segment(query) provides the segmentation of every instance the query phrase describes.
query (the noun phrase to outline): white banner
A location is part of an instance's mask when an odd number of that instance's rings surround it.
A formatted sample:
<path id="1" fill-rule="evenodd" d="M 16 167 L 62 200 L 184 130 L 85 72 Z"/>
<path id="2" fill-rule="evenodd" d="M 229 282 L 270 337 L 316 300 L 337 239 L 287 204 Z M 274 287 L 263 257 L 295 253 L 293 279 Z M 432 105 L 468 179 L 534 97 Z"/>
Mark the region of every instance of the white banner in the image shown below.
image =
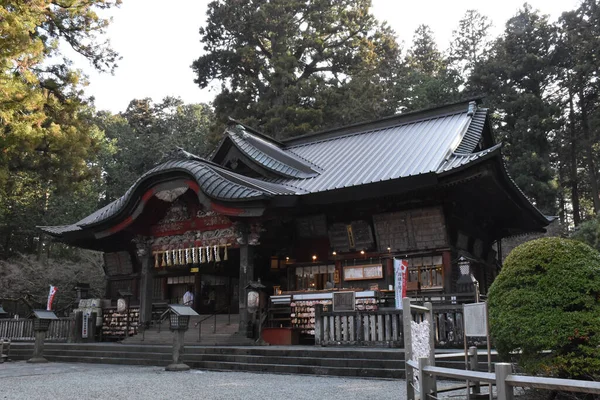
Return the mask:
<path id="1" fill-rule="evenodd" d="M 395 305 L 396 309 L 402 309 L 402 300 L 406 295 L 406 284 L 407 278 L 408 260 L 402 260 L 394 259 L 394 265 L 395 287 Z"/>
<path id="2" fill-rule="evenodd" d="M 52 310 L 52 303 L 54 299 L 55 295 L 57 291 L 57 287 L 50 285 L 49 296 L 48 294 L 47 305 L 47 310 L 50 311 Z"/>

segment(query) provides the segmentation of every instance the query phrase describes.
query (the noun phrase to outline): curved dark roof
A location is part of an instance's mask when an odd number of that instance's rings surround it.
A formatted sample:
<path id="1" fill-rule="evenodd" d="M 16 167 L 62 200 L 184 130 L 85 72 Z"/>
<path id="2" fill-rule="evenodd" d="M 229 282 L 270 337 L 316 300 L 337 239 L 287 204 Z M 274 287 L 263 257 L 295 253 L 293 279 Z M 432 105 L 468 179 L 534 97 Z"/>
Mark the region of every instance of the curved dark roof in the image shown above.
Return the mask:
<path id="1" fill-rule="evenodd" d="M 196 158 L 195 159 L 177 160 L 168 161 L 153 168 L 140 177 L 127 191 L 123 196 L 72 225 L 45 227 L 39 228 L 52 235 L 58 235 L 68 232 L 72 232 L 103 223 L 118 215 L 127 207 L 133 205 L 141 194 L 138 189 L 145 190 L 163 181 L 165 177 L 179 174 L 184 177 L 192 178 L 198 185 L 201 191 L 209 198 L 225 203 L 262 200 L 278 195 L 288 195 L 295 194 L 294 190 L 281 185 L 265 182 L 237 174 L 207 161 Z"/>
<path id="2" fill-rule="evenodd" d="M 501 145 L 491 146 L 491 140 L 482 140 L 490 134 L 486 109 L 477 109 L 475 102 L 465 103 L 386 118 L 380 120 L 279 142 L 232 120 L 226 131 L 220 148 L 214 153 L 213 160 L 223 164 L 205 160 L 180 149 L 178 157 L 184 158 L 160 164 L 140 177 L 122 197 L 72 225 L 41 228 L 52 235 L 59 235 L 63 232 L 75 232 L 113 219 L 124 218 L 148 188 L 166 181 L 177 179 L 192 179 L 207 198 L 223 203 L 236 204 L 268 200 L 288 196 L 293 197 L 326 192 L 333 193 L 339 189 L 355 187 L 418 176 L 447 176 L 495 156 L 502 164 Z M 228 160 L 227 156 L 238 157 L 240 153 L 254 164 L 256 170 L 265 172 L 263 177 L 255 178 L 241 174 L 224 167 Z M 502 167 L 501 176 L 507 191 L 514 192 L 523 206 L 535 214 L 538 221 L 547 221 L 546 217 L 530 202 Z M 292 204 L 287 199 L 282 202 L 269 204 Z M 482 147 L 481 151 L 473 152 Z"/>

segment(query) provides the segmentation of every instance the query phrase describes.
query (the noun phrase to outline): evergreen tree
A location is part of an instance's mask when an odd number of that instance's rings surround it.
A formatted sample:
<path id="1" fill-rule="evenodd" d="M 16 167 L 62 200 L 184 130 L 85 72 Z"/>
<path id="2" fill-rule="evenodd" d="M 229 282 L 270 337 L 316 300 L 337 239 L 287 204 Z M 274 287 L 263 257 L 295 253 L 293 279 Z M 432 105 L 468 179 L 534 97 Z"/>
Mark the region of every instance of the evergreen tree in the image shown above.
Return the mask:
<path id="1" fill-rule="evenodd" d="M 403 66 L 403 73 L 398 73 L 401 77 L 400 82 L 403 99 L 402 103 L 403 109 L 409 111 L 422 109 L 455 101 L 459 96 L 459 84 L 458 75 L 450 69 L 448 61 L 438 49 L 433 33 L 427 25 L 420 25 L 415 32 L 411 48 L 409 50 Z"/>
<path id="2" fill-rule="evenodd" d="M 104 202 L 107 203 L 121 197 L 133 183 L 143 174 L 162 161 L 164 157 L 179 147 L 199 156 L 206 156 L 213 150 L 209 141 L 210 126 L 214 120 L 212 110 L 205 104 L 184 104 L 180 99 L 168 97 L 156 105 L 150 99 L 135 99 L 130 102 L 126 111 L 118 115 L 107 113 L 99 113 L 97 123 L 106 132 L 106 136 L 115 142 L 116 150 L 114 154 L 106 153 L 101 161 L 106 185 Z"/>
<path id="3" fill-rule="evenodd" d="M 60 215 L 51 215 L 50 210 L 55 197 L 71 191 L 83 190 L 86 181 L 100 175 L 95 156 L 106 144 L 103 134 L 91 122 L 92 110 L 82 94 L 82 78 L 80 73 L 70 68 L 70 61 L 61 55 L 58 44 L 62 40 L 86 58 L 99 70 L 112 70 L 118 55 L 104 43 L 98 43 L 98 36 L 103 33 L 108 21 L 99 17 L 95 10 L 112 7 L 120 1 L 100 0 L 5 0 L 0 6 L 0 149 L 0 257 L 7 257 L 16 252 L 33 252 L 39 244 L 39 233 L 35 231 L 35 224 L 42 225 L 52 220 L 60 219 Z"/>
<path id="4" fill-rule="evenodd" d="M 217 0 L 209 4 L 207 26 L 199 29 L 205 52 L 193 64 L 197 84 L 204 89 L 214 79 L 221 81 L 221 91 L 214 100 L 216 116 L 222 122 L 229 116 L 242 120 L 273 136 L 281 138 L 327 127 L 380 117 L 394 113 L 398 105 L 394 88 L 400 51 L 392 31 L 386 25 L 380 25 L 369 12 L 371 0 L 317 0 L 308 2 L 299 0 Z"/>
<path id="5" fill-rule="evenodd" d="M 553 150 L 551 140 L 557 127 L 559 108 L 551 94 L 552 85 L 556 82 L 556 67 L 555 63 L 556 31 L 546 18 L 527 5 L 507 22 L 504 34 L 496 40 L 487 59 L 476 65 L 474 72 L 470 78 L 469 86 L 488 95 L 487 102 L 494 108 L 495 126 L 496 133 L 505 144 L 504 152 L 509 170 L 516 183 L 534 203 L 545 213 L 554 214 L 557 208 L 557 184 L 551 158 Z"/>
<path id="6" fill-rule="evenodd" d="M 600 100 L 598 90 L 598 77 L 600 73 L 600 61 L 596 55 L 600 44 L 600 8 L 596 0 L 583 0 L 577 10 L 564 13 L 559 22 L 561 34 L 558 50 L 561 69 L 561 84 L 568 106 L 570 156 L 569 160 L 570 170 L 570 182 L 573 205 L 574 220 L 577 225 L 581 214 L 587 214 L 584 209 L 579 207 L 580 189 L 585 191 L 593 206 L 593 215 L 600 213 L 600 190 L 598 184 L 598 170 L 597 159 L 600 154 L 598 147 L 600 138 L 598 132 L 600 125 Z M 577 171 L 581 166 L 587 174 L 579 176 Z"/>
<path id="7" fill-rule="evenodd" d="M 458 72 L 462 79 L 463 83 L 467 82 L 475 67 L 484 57 L 490 46 L 489 30 L 492 26 L 490 19 L 475 10 L 467 10 L 464 16 L 459 22 L 458 29 L 453 31 L 453 36 L 449 53 L 449 60 L 453 68 Z"/>

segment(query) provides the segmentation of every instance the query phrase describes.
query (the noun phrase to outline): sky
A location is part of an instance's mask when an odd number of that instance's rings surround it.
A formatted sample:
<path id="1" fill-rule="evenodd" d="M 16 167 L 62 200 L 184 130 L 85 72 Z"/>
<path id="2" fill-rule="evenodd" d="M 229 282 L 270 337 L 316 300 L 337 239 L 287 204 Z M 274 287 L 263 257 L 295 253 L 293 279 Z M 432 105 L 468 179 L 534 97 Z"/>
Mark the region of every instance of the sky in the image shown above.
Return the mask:
<path id="1" fill-rule="evenodd" d="M 94 96 L 97 109 L 123 112 L 132 99 L 150 97 L 157 103 L 166 96 L 180 97 L 187 103 L 210 102 L 218 92 L 218 83 L 201 90 L 194 82 L 194 74 L 190 66 L 203 52 L 198 29 L 205 23 L 208 0 L 170 0 L 167 7 L 164 0 L 123 0 L 121 7 L 108 11 L 113 20 L 106 32 L 112 46 L 122 57 L 114 74 L 96 72 L 85 59 L 67 52 L 74 61 L 74 67 L 82 69 L 89 79 L 89 85 L 85 91 L 88 96 Z M 404 48 L 409 48 L 415 29 L 421 24 L 428 24 L 434 32 L 440 49 L 446 49 L 460 20 L 468 9 L 474 8 L 491 19 L 494 24 L 492 31 L 493 37 L 501 33 L 505 22 L 523 5 L 524 0 L 483 1 L 475 2 L 471 0 L 372 0 L 373 5 L 372 12 L 380 21 L 386 21 L 395 31 L 400 42 L 404 42 Z M 528 0 L 532 7 L 550 16 L 551 21 L 556 20 L 562 12 L 576 8 L 579 0 Z"/>

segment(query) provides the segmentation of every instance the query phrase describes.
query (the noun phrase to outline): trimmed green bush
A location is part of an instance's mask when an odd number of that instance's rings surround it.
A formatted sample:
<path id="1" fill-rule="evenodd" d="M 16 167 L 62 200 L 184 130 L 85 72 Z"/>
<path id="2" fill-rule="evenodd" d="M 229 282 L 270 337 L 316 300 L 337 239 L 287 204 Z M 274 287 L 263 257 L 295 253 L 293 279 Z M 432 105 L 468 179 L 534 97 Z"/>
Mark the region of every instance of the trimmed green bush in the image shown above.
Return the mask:
<path id="1" fill-rule="evenodd" d="M 598 380 L 600 375 L 600 253 L 583 243 L 560 238 L 543 238 L 522 244 L 513 250 L 506 259 L 503 267 L 488 293 L 490 329 L 494 344 L 502 359 L 509 359 L 509 352 L 520 351 L 519 363 L 526 372 L 561 377 Z"/>

